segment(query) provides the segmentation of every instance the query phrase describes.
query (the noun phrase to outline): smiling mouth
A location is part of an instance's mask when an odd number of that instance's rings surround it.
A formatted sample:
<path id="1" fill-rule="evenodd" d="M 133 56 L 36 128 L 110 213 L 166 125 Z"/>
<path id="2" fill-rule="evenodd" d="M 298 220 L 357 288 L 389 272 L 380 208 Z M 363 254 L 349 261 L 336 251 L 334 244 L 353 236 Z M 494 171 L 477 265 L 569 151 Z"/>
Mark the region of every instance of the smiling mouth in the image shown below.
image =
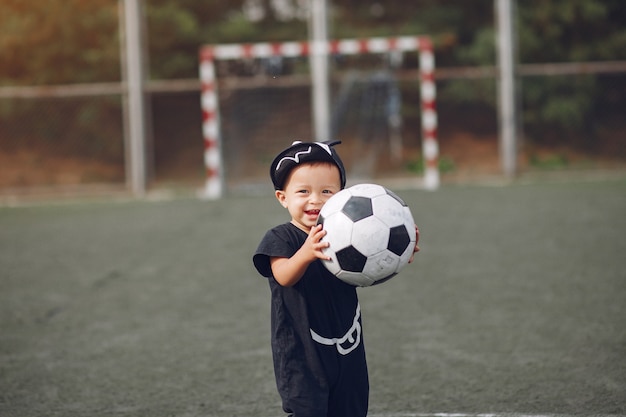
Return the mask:
<path id="1" fill-rule="evenodd" d="M 320 210 L 318 209 L 314 209 L 312 210 L 306 210 L 305 213 L 306 214 L 310 216 L 318 216 L 320 212 Z"/>

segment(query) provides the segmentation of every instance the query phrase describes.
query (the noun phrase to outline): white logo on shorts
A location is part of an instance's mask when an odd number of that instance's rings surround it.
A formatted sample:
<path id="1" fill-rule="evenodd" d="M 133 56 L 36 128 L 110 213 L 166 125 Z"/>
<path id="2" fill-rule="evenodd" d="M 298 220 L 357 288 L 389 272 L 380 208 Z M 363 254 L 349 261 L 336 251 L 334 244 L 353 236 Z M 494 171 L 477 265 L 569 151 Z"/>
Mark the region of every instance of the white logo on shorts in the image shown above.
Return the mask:
<path id="1" fill-rule="evenodd" d="M 331 346 L 336 345 L 337 351 L 342 355 L 346 355 L 356 349 L 360 343 L 361 339 L 361 334 L 362 328 L 359 322 L 360 314 L 360 304 L 357 303 L 356 311 L 352 326 L 344 336 L 340 338 L 326 338 L 319 335 L 311 329 L 310 330 L 312 338 L 317 342 L 324 345 Z M 347 341 L 348 347 L 344 347 Z"/>

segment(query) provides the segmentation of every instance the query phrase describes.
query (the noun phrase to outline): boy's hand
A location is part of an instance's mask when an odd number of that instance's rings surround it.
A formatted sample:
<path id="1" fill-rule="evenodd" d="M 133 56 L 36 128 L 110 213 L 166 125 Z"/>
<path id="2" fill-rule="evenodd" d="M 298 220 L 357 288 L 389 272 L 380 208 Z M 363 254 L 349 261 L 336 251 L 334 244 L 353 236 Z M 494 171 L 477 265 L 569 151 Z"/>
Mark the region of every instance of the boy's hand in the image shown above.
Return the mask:
<path id="1" fill-rule="evenodd" d="M 323 225 L 319 224 L 312 227 L 306 240 L 301 249 L 305 251 L 308 255 L 312 256 L 312 261 L 316 258 L 324 260 L 329 260 L 331 259 L 328 255 L 324 254 L 322 250 L 330 246 L 328 242 L 321 242 L 321 239 L 326 235 L 326 231 L 323 229 Z"/>
<path id="2" fill-rule="evenodd" d="M 414 250 L 413 254 L 409 260 L 409 263 L 412 263 L 414 259 L 415 253 L 417 253 L 420 249 L 418 245 L 419 237 L 419 231 L 417 225 L 415 225 L 416 235 L 416 241 Z"/>
<path id="3" fill-rule="evenodd" d="M 329 246 L 329 242 L 319 242 L 326 233 L 326 231 L 322 230 L 322 225 L 316 225 L 311 229 L 307 238 L 304 243 L 296 253 L 291 258 L 277 257 L 270 258 L 271 269 L 275 279 L 280 285 L 288 287 L 296 284 L 304 274 L 309 264 L 317 259 L 329 260 L 331 258 L 322 252 L 323 249 Z"/>

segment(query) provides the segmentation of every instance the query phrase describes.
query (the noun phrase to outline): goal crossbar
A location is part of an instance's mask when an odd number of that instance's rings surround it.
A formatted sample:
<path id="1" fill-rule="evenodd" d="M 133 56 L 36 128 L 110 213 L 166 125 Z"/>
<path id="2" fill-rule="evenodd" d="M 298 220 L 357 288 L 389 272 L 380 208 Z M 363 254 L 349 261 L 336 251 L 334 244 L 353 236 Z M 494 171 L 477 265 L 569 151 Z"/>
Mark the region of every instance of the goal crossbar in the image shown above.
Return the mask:
<path id="1" fill-rule="evenodd" d="M 204 144 L 204 161 L 206 172 L 205 187 L 200 193 L 200 198 L 215 199 L 222 197 L 224 190 L 224 172 L 221 151 L 221 130 L 219 112 L 219 100 L 215 62 L 221 60 L 236 60 L 277 57 L 293 58 L 310 56 L 315 54 L 350 55 L 417 51 L 419 57 L 422 133 L 422 151 L 424 162 L 423 188 L 432 190 L 439 187 L 437 127 L 437 116 L 435 104 L 436 92 L 434 77 L 435 63 L 432 42 L 428 36 L 404 36 L 401 37 L 331 40 L 327 42 L 308 41 L 275 43 L 219 44 L 202 46 L 199 50 L 201 91 L 201 104 L 203 120 L 202 129 Z"/>

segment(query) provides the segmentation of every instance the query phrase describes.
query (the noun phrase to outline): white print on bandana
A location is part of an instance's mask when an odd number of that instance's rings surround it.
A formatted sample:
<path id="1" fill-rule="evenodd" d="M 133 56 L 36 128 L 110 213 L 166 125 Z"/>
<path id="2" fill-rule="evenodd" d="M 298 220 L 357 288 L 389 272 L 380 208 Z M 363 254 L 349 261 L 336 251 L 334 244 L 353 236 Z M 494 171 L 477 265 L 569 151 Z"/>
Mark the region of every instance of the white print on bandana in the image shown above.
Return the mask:
<path id="1" fill-rule="evenodd" d="M 276 171 L 278 171 L 282 163 L 286 160 L 290 160 L 298 164 L 300 163 L 300 155 L 311 154 L 312 148 L 310 145 L 307 150 L 298 152 L 292 157 L 284 157 L 278 162 L 276 167 Z M 326 144 L 318 142 L 314 143 L 324 149 L 329 155 L 333 155 L 332 154 L 330 147 Z M 294 141 L 292 146 L 299 143 L 303 143 L 300 141 Z"/>
<path id="2" fill-rule="evenodd" d="M 297 152 L 294 156 L 295 157 L 285 157 L 281 159 L 278 163 L 276 167 L 276 171 L 278 171 L 283 161 L 288 160 L 294 161 L 297 165 L 299 162 L 300 155 L 303 155 L 311 153 L 312 149 L 310 145 L 306 151 Z"/>
<path id="3" fill-rule="evenodd" d="M 360 313 L 360 304 L 357 304 L 356 311 L 352 326 L 344 336 L 340 338 L 326 338 L 319 335 L 311 329 L 310 330 L 312 338 L 317 342 L 324 345 L 331 346 L 336 345 L 337 351 L 342 355 L 346 355 L 356 349 L 360 343 L 361 339 L 361 324 L 359 323 Z M 350 344 L 348 347 L 343 347 L 346 342 Z"/>

